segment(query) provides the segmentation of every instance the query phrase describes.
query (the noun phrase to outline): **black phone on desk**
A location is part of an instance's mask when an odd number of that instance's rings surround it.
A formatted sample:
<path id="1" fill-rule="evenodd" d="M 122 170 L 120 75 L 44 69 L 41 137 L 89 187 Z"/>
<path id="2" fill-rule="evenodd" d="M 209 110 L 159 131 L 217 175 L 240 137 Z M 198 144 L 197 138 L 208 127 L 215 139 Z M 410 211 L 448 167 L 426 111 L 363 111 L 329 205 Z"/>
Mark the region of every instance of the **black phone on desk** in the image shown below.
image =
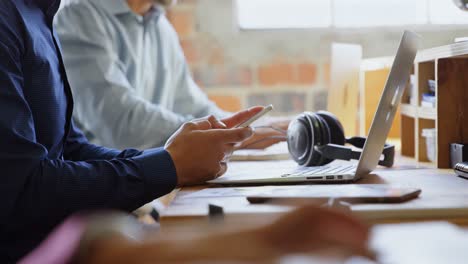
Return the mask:
<path id="1" fill-rule="evenodd" d="M 468 179 L 468 162 L 459 162 L 461 163 L 457 163 L 454 168 L 455 173 L 460 177 L 467 179 Z"/>
<path id="2" fill-rule="evenodd" d="M 416 198 L 420 195 L 421 190 L 417 188 L 409 188 L 393 186 L 382 184 L 364 184 L 360 185 L 317 185 L 295 186 L 284 186 L 272 187 L 268 190 L 255 195 L 248 195 L 247 200 L 251 203 L 255 204 L 262 203 L 297 204 L 311 202 L 321 202 L 326 201 L 331 198 L 353 204 L 374 203 L 402 203 Z"/>

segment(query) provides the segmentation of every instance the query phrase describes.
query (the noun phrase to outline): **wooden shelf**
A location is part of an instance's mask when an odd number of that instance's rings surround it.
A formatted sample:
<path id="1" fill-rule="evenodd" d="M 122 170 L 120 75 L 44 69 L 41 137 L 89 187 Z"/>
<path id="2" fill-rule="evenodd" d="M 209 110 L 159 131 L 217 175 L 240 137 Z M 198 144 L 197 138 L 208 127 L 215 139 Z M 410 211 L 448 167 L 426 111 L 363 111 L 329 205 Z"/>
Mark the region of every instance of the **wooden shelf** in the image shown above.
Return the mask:
<path id="1" fill-rule="evenodd" d="M 426 107 L 419 107 L 418 110 L 418 117 L 421 118 L 425 119 L 436 120 L 437 116 L 436 108 Z"/>
<path id="2" fill-rule="evenodd" d="M 401 107 L 401 114 L 407 116 L 407 117 L 418 118 L 426 119 L 435 120 L 437 116 L 436 110 L 435 108 L 425 107 L 420 107 L 408 104 L 402 104 Z"/>
<path id="3" fill-rule="evenodd" d="M 401 114 L 406 116 L 416 118 L 417 116 L 417 106 L 412 105 L 408 104 L 402 104 L 401 107 Z"/>
<path id="4" fill-rule="evenodd" d="M 420 162 L 428 162 L 426 140 L 422 135 L 423 129 L 436 128 L 436 155 L 433 164 L 439 168 L 450 168 L 449 147 L 450 143 L 468 143 L 468 116 L 462 113 L 468 113 L 468 92 L 465 91 L 468 86 L 468 41 L 425 50 L 418 52 L 412 74 L 414 74 L 411 96 L 415 99 L 412 104 L 401 104 L 401 129 L 402 155 L 413 157 Z M 435 94 L 437 103 L 435 108 L 421 106 L 422 94 L 429 92 L 428 80 L 436 80 L 436 90 Z"/>
<path id="5" fill-rule="evenodd" d="M 468 42 L 459 42 L 461 43 L 456 43 L 448 45 L 437 47 L 432 48 L 424 50 L 418 51 L 415 61 L 417 63 L 432 61 L 439 59 L 446 58 L 452 58 L 460 56 L 468 56 Z"/>

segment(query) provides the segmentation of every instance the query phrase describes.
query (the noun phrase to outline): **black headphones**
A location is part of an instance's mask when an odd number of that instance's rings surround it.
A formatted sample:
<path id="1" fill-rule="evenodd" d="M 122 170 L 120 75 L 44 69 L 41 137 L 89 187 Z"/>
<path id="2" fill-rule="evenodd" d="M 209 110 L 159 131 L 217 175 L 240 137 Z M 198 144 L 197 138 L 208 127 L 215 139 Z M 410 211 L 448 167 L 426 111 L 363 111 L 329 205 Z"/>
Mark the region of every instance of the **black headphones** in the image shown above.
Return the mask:
<path id="1" fill-rule="evenodd" d="M 345 138 L 344 130 L 342 125 L 336 116 L 329 112 L 324 111 L 314 112 L 306 112 L 299 115 L 295 120 L 290 123 L 287 133 L 287 140 L 289 152 L 292 158 L 301 166 L 319 166 L 327 164 L 336 159 L 344 160 L 359 159 L 362 151 L 355 151 L 350 147 L 344 145 L 349 144 L 358 148 L 363 149 L 367 138 L 359 137 Z M 395 149 L 394 145 L 385 144 L 383 151 L 383 159 L 380 159 L 378 164 L 387 167 L 393 166 Z"/>

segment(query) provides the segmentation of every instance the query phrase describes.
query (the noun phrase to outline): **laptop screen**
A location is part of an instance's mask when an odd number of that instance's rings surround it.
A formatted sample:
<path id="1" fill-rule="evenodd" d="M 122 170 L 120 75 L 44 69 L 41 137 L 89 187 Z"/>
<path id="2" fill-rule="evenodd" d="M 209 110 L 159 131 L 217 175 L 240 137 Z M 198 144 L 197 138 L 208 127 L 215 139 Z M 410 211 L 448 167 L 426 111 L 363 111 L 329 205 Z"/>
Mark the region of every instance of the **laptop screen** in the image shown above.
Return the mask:
<path id="1" fill-rule="evenodd" d="M 366 175 L 375 169 L 378 163 L 386 141 L 402 96 L 407 84 L 417 51 L 419 46 L 420 38 L 416 33 L 409 31 L 405 31 L 398 49 L 377 109 L 362 153 L 357 167 L 356 176 L 359 178 Z"/>

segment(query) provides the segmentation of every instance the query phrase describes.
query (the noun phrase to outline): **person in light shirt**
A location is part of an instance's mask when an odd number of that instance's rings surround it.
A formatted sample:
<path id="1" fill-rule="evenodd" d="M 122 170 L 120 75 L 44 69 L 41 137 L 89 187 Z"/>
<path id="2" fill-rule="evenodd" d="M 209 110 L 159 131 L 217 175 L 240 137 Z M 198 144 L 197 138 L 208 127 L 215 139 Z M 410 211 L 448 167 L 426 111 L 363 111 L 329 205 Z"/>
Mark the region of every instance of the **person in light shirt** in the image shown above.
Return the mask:
<path id="1" fill-rule="evenodd" d="M 221 118 L 230 114 L 218 108 L 194 82 L 179 42 L 177 34 L 166 17 L 164 7 L 173 4 L 171 0 L 75 0 L 64 6 L 57 16 L 54 26 L 62 43 L 64 61 L 75 99 L 75 110 L 74 117 L 91 141 L 106 146 L 120 149 L 130 147 L 140 149 L 162 146 L 173 132 L 177 130 L 183 123 L 192 119 L 210 115 Z M 271 129 L 255 129 L 253 137 L 237 147 L 264 148 L 280 141 L 285 135 Z M 266 125 L 286 129 L 289 121 L 268 121 Z"/>

